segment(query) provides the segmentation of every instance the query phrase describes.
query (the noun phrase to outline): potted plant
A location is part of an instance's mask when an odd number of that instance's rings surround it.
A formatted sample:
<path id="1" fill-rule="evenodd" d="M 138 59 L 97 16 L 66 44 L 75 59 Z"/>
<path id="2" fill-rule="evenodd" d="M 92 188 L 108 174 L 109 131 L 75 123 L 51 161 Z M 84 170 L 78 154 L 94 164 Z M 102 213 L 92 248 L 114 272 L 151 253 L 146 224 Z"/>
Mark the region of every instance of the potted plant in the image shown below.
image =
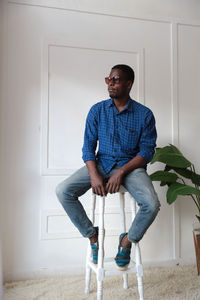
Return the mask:
<path id="1" fill-rule="evenodd" d="M 150 175 L 151 181 L 160 181 L 160 186 L 168 186 L 166 196 L 168 204 L 172 204 L 177 198 L 180 195 L 186 196 L 187 195 L 191 197 L 195 204 L 197 208 L 197 212 L 196 216 L 199 222 L 199 229 L 200 227 L 200 175 L 196 173 L 194 165 L 186 158 L 183 155 L 178 148 L 171 144 L 161 148 L 157 148 L 151 163 L 160 162 L 165 164 L 164 169 L 155 172 Z M 193 231 L 197 262 L 198 276 L 200 273 L 200 229 Z"/>

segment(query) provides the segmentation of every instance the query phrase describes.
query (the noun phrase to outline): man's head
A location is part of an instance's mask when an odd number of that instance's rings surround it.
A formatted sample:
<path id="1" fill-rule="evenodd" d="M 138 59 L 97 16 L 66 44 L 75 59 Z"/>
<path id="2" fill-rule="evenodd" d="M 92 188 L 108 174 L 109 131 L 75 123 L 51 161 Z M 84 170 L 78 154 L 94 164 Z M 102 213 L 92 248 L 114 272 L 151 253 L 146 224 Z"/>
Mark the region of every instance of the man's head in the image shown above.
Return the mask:
<path id="1" fill-rule="evenodd" d="M 109 77 L 105 77 L 107 78 L 105 80 L 108 85 L 108 89 L 110 97 L 113 98 L 118 99 L 129 95 L 135 76 L 133 69 L 127 65 L 121 64 L 113 66 L 112 68 Z"/>

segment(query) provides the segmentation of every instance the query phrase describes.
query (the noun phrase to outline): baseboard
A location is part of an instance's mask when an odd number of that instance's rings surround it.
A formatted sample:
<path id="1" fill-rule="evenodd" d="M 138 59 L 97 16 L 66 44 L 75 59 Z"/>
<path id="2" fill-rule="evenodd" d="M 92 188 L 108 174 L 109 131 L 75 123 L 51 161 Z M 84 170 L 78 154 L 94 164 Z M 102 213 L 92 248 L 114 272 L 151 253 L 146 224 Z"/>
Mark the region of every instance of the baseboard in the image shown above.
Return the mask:
<path id="1" fill-rule="evenodd" d="M 175 259 L 159 261 L 144 261 L 143 264 L 144 268 L 155 267 L 172 267 L 180 265 L 191 265 L 196 264 L 196 262 L 194 258 L 190 258 L 186 259 L 178 258 L 180 259 Z"/>
<path id="2" fill-rule="evenodd" d="M 70 275 L 83 275 L 85 272 L 85 266 L 83 265 L 78 265 L 76 266 L 70 266 L 66 268 L 43 268 L 39 270 L 29 270 L 9 272 L 6 274 L 4 274 L 4 282 L 20 280 L 35 279 L 47 277 L 59 276 Z M 195 260 L 191 258 L 187 259 L 183 259 L 179 258 L 181 259 L 176 259 L 161 261 L 144 261 L 143 264 L 144 270 L 145 272 L 145 268 L 154 267 L 173 267 L 181 265 L 191 265 L 196 264 Z"/>

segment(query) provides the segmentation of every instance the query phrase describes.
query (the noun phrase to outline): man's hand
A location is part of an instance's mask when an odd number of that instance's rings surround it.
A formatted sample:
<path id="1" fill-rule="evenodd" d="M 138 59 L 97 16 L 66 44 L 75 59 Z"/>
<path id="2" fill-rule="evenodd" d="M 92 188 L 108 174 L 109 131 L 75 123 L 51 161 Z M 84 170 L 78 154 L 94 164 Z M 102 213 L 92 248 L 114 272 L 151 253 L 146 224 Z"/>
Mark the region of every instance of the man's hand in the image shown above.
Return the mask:
<path id="1" fill-rule="evenodd" d="M 107 193 L 112 193 L 110 194 L 118 192 L 120 188 L 120 184 L 121 185 L 124 173 L 120 168 L 117 172 L 110 177 L 106 185 L 106 189 Z"/>
<path id="2" fill-rule="evenodd" d="M 98 195 L 105 196 L 106 196 L 107 192 L 106 193 L 105 183 L 102 177 L 98 174 L 95 174 L 91 176 L 91 184 L 93 193 Z"/>
<path id="3" fill-rule="evenodd" d="M 87 161 L 86 160 L 86 165 L 88 169 L 90 176 L 91 185 L 93 193 L 99 195 L 103 196 L 105 195 L 106 197 L 107 192 L 106 192 L 104 179 L 102 177 L 99 173 L 96 166 L 96 162 L 91 160 Z"/>

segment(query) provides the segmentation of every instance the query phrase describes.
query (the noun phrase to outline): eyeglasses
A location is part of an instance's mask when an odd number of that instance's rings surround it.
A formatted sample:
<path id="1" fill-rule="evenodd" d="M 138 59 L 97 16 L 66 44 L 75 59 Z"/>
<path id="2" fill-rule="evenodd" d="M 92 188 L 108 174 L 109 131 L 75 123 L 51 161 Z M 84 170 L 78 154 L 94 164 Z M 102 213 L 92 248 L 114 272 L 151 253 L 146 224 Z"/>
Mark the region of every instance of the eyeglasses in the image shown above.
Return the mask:
<path id="1" fill-rule="evenodd" d="M 112 81 L 113 84 L 117 84 L 120 83 L 121 80 L 119 76 L 114 76 L 111 78 L 112 77 L 107 77 L 106 76 L 105 81 L 107 85 Z"/>

